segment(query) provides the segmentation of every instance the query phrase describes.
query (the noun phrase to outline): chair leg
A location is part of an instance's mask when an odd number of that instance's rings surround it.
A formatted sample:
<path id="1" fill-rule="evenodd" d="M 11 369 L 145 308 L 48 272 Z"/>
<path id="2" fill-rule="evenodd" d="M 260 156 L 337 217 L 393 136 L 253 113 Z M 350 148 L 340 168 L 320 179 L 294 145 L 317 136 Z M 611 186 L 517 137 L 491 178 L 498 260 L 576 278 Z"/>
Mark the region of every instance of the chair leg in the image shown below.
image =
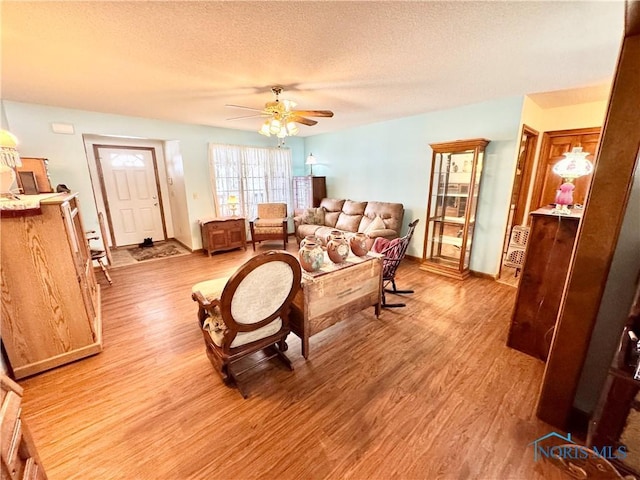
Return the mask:
<path id="1" fill-rule="evenodd" d="M 386 297 L 385 293 L 402 294 L 409 294 L 415 292 L 412 290 L 398 290 L 396 286 L 395 281 L 392 279 L 386 283 L 391 283 L 394 289 L 388 289 L 384 284 L 382 291 L 382 308 L 399 308 L 407 306 L 405 303 L 386 303 Z"/>
<path id="2" fill-rule="evenodd" d="M 414 290 L 398 290 L 397 288 L 394 280 L 390 280 L 393 287 L 393 289 L 385 289 L 385 291 L 390 293 L 397 294 L 410 294 L 414 293 Z"/>
<path id="3" fill-rule="evenodd" d="M 102 259 L 98 259 L 98 263 L 107 280 L 110 286 L 111 285 L 114 284 L 113 283 L 109 273 L 105 265 L 104 264 Z"/>

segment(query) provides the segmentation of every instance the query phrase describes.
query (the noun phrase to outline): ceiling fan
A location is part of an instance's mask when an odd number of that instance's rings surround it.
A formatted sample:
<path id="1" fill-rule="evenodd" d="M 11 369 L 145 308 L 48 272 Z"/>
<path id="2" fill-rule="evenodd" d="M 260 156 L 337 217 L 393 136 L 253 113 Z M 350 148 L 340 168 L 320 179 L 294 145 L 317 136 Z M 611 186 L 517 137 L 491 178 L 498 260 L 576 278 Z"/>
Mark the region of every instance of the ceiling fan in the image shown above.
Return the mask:
<path id="1" fill-rule="evenodd" d="M 275 100 L 265 104 L 264 108 L 260 109 L 238 105 L 226 104 L 227 107 L 239 108 L 253 111 L 258 113 L 227 119 L 232 120 L 244 118 L 259 117 L 267 118 L 258 132 L 266 136 L 276 135 L 279 138 L 296 135 L 299 130 L 296 123 L 311 126 L 317 124 L 317 121 L 306 117 L 333 117 L 333 112 L 329 110 L 295 110 L 296 103 L 292 101 L 278 98 L 282 92 L 282 87 L 271 87 L 271 90 L 275 96 Z"/>

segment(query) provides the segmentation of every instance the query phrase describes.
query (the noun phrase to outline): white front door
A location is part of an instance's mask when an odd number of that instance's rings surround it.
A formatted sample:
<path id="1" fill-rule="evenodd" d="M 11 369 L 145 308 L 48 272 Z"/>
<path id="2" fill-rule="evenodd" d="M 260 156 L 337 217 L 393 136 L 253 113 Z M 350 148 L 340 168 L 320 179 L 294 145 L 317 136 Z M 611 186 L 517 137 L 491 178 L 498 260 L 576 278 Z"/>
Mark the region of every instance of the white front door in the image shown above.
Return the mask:
<path id="1" fill-rule="evenodd" d="M 159 197 L 154 151 L 150 149 L 106 147 L 98 146 L 98 163 L 113 239 L 116 246 L 135 244 L 143 242 L 145 238 L 151 237 L 154 241 L 165 240 L 165 234 L 162 216 L 161 201 Z"/>

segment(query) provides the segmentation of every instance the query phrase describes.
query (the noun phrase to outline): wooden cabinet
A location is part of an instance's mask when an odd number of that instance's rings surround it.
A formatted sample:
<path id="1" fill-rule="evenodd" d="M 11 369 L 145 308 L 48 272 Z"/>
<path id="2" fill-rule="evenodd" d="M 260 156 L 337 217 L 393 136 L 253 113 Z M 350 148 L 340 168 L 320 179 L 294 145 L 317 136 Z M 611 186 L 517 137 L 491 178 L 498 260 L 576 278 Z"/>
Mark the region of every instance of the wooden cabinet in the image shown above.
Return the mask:
<path id="1" fill-rule="evenodd" d="M 29 200 L 40 207 L 27 210 L 1 210 L 2 217 L 0 233 L 1 253 L 2 317 L 2 340 L 15 378 L 21 378 L 98 353 L 102 350 L 100 295 L 82 222 L 77 194 L 49 194 L 34 196 Z"/>
<path id="2" fill-rule="evenodd" d="M 0 376 L 0 418 L 1 428 L 0 432 L 1 448 L 1 478 L 9 480 L 27 479 L 34 480 L 47 480 L 46 475 L 32 439 L 29 429 L 21 417 L 21 406 L 23 390 L 20 386 L 4 375 Z"/>
<path id="3" fill-rule="evenodd" d="M 507 345 L 537 358 L 546 360 L 550 348 L 577 231 L 582 211 L 573 209 L 570 215 L 551 214 L 551 209 L 543 208 L 531 213 L 531 227 L 528 237 L 527 246 L 510 327 Z"/>
<path id="4" fill-rule="evenodd" d="M 202 219 L 200 221 L 203 249 L 210 256 L 213 252 L 240 248 L 246 249 L 246 232 L 245 219 L 242 217 L 220 217 L 218 218 Z"/>
<path id="5" fill-rule="evenodd" d="M 308 176 L 293 177 L 293 195 L 294 209 L 301 209 L 319 206 L 322 199 L 326 197 L 326 177 Z"/>
<path id="6" fill-rule="evenodd" d="M 423 258 L 421 269 L 459 279 L 464 279 L 471 273 L 469 268 L 480 182 L 483 163 L 484 151 L 490 140 L 482 139 L 467 140 L 433 144 L 430 145 L 433 152 L 431 168 L 430 187 L 427 209 L 427 220 Z"/>

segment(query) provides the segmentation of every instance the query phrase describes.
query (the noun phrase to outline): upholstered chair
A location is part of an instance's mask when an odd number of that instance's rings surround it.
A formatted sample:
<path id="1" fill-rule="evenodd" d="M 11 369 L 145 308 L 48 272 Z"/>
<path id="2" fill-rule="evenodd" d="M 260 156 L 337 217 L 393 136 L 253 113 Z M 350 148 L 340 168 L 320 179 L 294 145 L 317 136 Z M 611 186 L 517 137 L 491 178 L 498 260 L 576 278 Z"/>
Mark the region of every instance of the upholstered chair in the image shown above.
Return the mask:
<path id="1" fill-rule="evenodd" d="M 207 355 L 226 383 L 237 386 L 245 399 L 246 395 L 232 367 L 236 361 L 261 350 L 270 358 L 277 356 L 292 370 L 291 363 L 284 353 L 287 349 L 286 338 L 290 332 L 289 321 L 289 313 L 292 302 L 301 285 L 301 269 L 297 258 L 290 254 L 280 251 L 268 251 L 255 256 L 242 265 L 229 279 L 217 279 L 200 282 L 192 287 L 192 299 L 198 303 L 198 323 L 204 338 Z"/>
<path id="2" fill-rule="evenodd" d="M 288 242 L 288 230 L 287 207 L 285 203 L 264 203 L 257 205 L 257 218 L 250 221 L 251 240 L 254 252 L 255 250 L 255 243 L 265 240 L 282 240 L 284 250 Z"/>

